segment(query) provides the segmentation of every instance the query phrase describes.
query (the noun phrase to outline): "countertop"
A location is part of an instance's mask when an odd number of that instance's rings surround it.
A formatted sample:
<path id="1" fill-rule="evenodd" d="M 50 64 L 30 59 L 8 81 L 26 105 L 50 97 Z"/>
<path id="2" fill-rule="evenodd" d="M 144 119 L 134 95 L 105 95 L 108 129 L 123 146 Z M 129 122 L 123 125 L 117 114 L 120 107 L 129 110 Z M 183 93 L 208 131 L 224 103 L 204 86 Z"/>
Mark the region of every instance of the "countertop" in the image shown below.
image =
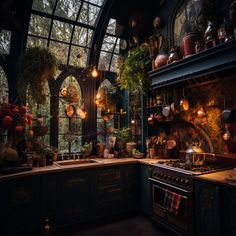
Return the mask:
<path id="1" fill-rule="evenodd" d="M 75 170 L 90 169 L 95 168 L 112 166 L 139 163 L 147 165 L 148 165 L 160 162 L 158 161 L 162 161 L 165 159 L 156 159 L 144 158 L 140 159 L 130 158 L 113 158 L 109 159 L 99 158 L 89 158 L 89 160 L 93 160 L 96 162 L 92 163 L 80 164 L 65 165 L 61 166 L 57 164 L 64 163 L 68 162 L 73 160 L 67 160 L 54 162 L 53 165 L 49 166 L 41 167 L 33 167 L 32 170 L 25 171 L 9 174 L 0 174 L 0 181 L 10 179 L 14 179 L 19 177 L 37 175 L 42 174 L 46 174 L 54 172 L 61 172 L 71 170 Z M 87 160 L 85 159 L 80 159 L 83 160 Z"/>
<path id="2" fill-rule="evenodd" d="M 217 172 L 201 175 L 200 175 L 194 178 L 201 180 L 214 183 L 217 184 L 230 186 L 236 188 L 236 168 L 232 169 Z"/>

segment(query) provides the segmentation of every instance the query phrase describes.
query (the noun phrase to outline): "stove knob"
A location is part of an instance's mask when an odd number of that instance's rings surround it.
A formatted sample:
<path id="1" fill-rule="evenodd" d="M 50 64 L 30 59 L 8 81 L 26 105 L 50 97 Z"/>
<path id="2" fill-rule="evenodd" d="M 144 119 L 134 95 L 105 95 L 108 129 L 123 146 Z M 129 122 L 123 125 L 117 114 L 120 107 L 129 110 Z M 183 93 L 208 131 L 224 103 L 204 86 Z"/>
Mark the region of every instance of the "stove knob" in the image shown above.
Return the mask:
<path id="1" fill-rule="evenodd" d="M 175 178 L 175 181 L 178 182 L 179 180 L 179 178 Z"/>
<path id="2" fill-rule="evenodd" d="M 189 180 L 185 180 L 185 184 L 186 186 L 189 185 L 190 181 Z"/>

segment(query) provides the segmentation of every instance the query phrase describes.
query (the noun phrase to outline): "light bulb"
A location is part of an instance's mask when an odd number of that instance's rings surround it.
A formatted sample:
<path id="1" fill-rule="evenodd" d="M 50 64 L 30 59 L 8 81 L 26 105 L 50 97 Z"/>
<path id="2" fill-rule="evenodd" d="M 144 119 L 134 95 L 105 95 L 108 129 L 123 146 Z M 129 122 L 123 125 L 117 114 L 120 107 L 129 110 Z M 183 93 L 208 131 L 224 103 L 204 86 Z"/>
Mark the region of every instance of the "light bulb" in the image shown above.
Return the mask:
<path id="1" fill-rule="evenodd" d="M 98 76 L 98 72 L 96 68 L 94 67 L 91 73 L 92 77 L 95 78 Z"/>

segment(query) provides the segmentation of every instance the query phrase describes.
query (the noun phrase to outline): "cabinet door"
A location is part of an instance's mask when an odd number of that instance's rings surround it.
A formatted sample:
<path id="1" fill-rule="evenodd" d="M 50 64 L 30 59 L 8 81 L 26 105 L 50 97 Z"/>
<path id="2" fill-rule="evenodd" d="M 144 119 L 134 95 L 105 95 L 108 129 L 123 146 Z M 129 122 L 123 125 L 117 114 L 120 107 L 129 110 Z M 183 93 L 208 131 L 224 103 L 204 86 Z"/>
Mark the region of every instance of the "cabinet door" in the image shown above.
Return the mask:
<path id="1" fill-rule="evenodd" d="M 230 236 L 235 236 L 236 234 L 236 190 L 230 189 L 225 189 L 224 194 L 224 211 L 225 227 L 224 232 L 225 230 L 225 235 Z"/>
<path id="2" fill-rule="evenodd" d="M 40 228 L 41 223 L 40 212 L 40 178 L 35 176 L 31 176 L 29 177 L 25 177 L 12 180 L 8 180 L 0 183 L 1 201 L 0 205 L 1 211 L 1 218 L 0 227 L 1 229 L 0 234 L 5 236 L 12 235 L 38 235 Z"/>
<path id="3" fill-rule="evenodd" d="M 44 188 L 43 209 L 44 215 L 48 217 L 52 223 L 53 226 L 60 226 L 72 224 L 81 221 L 88 219 L 90 217 L 91 209 L 91 176 L 89 172 L 83 171 L 72 171 L 70 172 L 48 175 L 43 177 L 43 190 Z"/>
<path id="4" fill-rule="evenodd" d="M 100 169 L 96 171 L 95 197 L 96 207 L 96 212 L 98 215 L 102 215 L 113 214 L 117 212 L 122 210 L 123 197 L 122 178 L 121 168 L 117 167 L 115 167 L 110 168 Z"/>
<path id="5" fill-rule="evenodd" d="M 219 187 L 212 184 L 205 183 L 200 181 L 195 183 L 195 223 L 196 236 L 220 236 L 221 234 L 221 229 L 222 223 L 220 220 L 220 214 L 221 216 L 220 207 L 221 209 L 220 204 L 221 203 L 220 198 Z"/>
<path id="6" fill-rule="evenodd" d="M 151 190 L 149 178 L 150 177 L 149 166 L 147 165 L 142 165 L 142 163 L 139 167 L 139 174 L 140 194 L 139 192 L 140 200 L 140 204 L 141 212 L 142 210 L 145 214 L 150 215 L 151 213 Z"/>
<path id="7" fill-rule="evenodd" d="M 133 210 L 138 210 L 137 203 L 138 205 L 138 180 L 137 182 L 138 174 L 138 166 L 136 165 L 126 165 L 122 168 L 123 174 L 123 180 L 124 198 L 124 210 L 128 211 Z"/>

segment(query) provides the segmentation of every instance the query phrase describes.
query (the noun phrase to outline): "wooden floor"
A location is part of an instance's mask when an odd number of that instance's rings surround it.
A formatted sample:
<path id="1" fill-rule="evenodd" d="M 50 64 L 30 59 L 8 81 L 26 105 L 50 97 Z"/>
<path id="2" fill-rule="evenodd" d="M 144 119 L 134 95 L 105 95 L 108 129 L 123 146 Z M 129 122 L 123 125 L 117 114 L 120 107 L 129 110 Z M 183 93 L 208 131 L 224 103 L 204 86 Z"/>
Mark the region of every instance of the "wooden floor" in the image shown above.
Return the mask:
<path id="1" fill-rule="evenodd" d="M 90 228 L 89 227 L 85 229 L 77 231 L 73 229 L 73 232 L 65 232 L 61 235 L 66 236 L 119 236 L 167 236 L 171 235 L 158 228 L 153 226 L 151 222 L 144 217 L 142 216 L 135 216 L 137 217 L 133 217 L 121 220 L 118 220 L 114 222 L 96 226 L 94 226 Z"/>

